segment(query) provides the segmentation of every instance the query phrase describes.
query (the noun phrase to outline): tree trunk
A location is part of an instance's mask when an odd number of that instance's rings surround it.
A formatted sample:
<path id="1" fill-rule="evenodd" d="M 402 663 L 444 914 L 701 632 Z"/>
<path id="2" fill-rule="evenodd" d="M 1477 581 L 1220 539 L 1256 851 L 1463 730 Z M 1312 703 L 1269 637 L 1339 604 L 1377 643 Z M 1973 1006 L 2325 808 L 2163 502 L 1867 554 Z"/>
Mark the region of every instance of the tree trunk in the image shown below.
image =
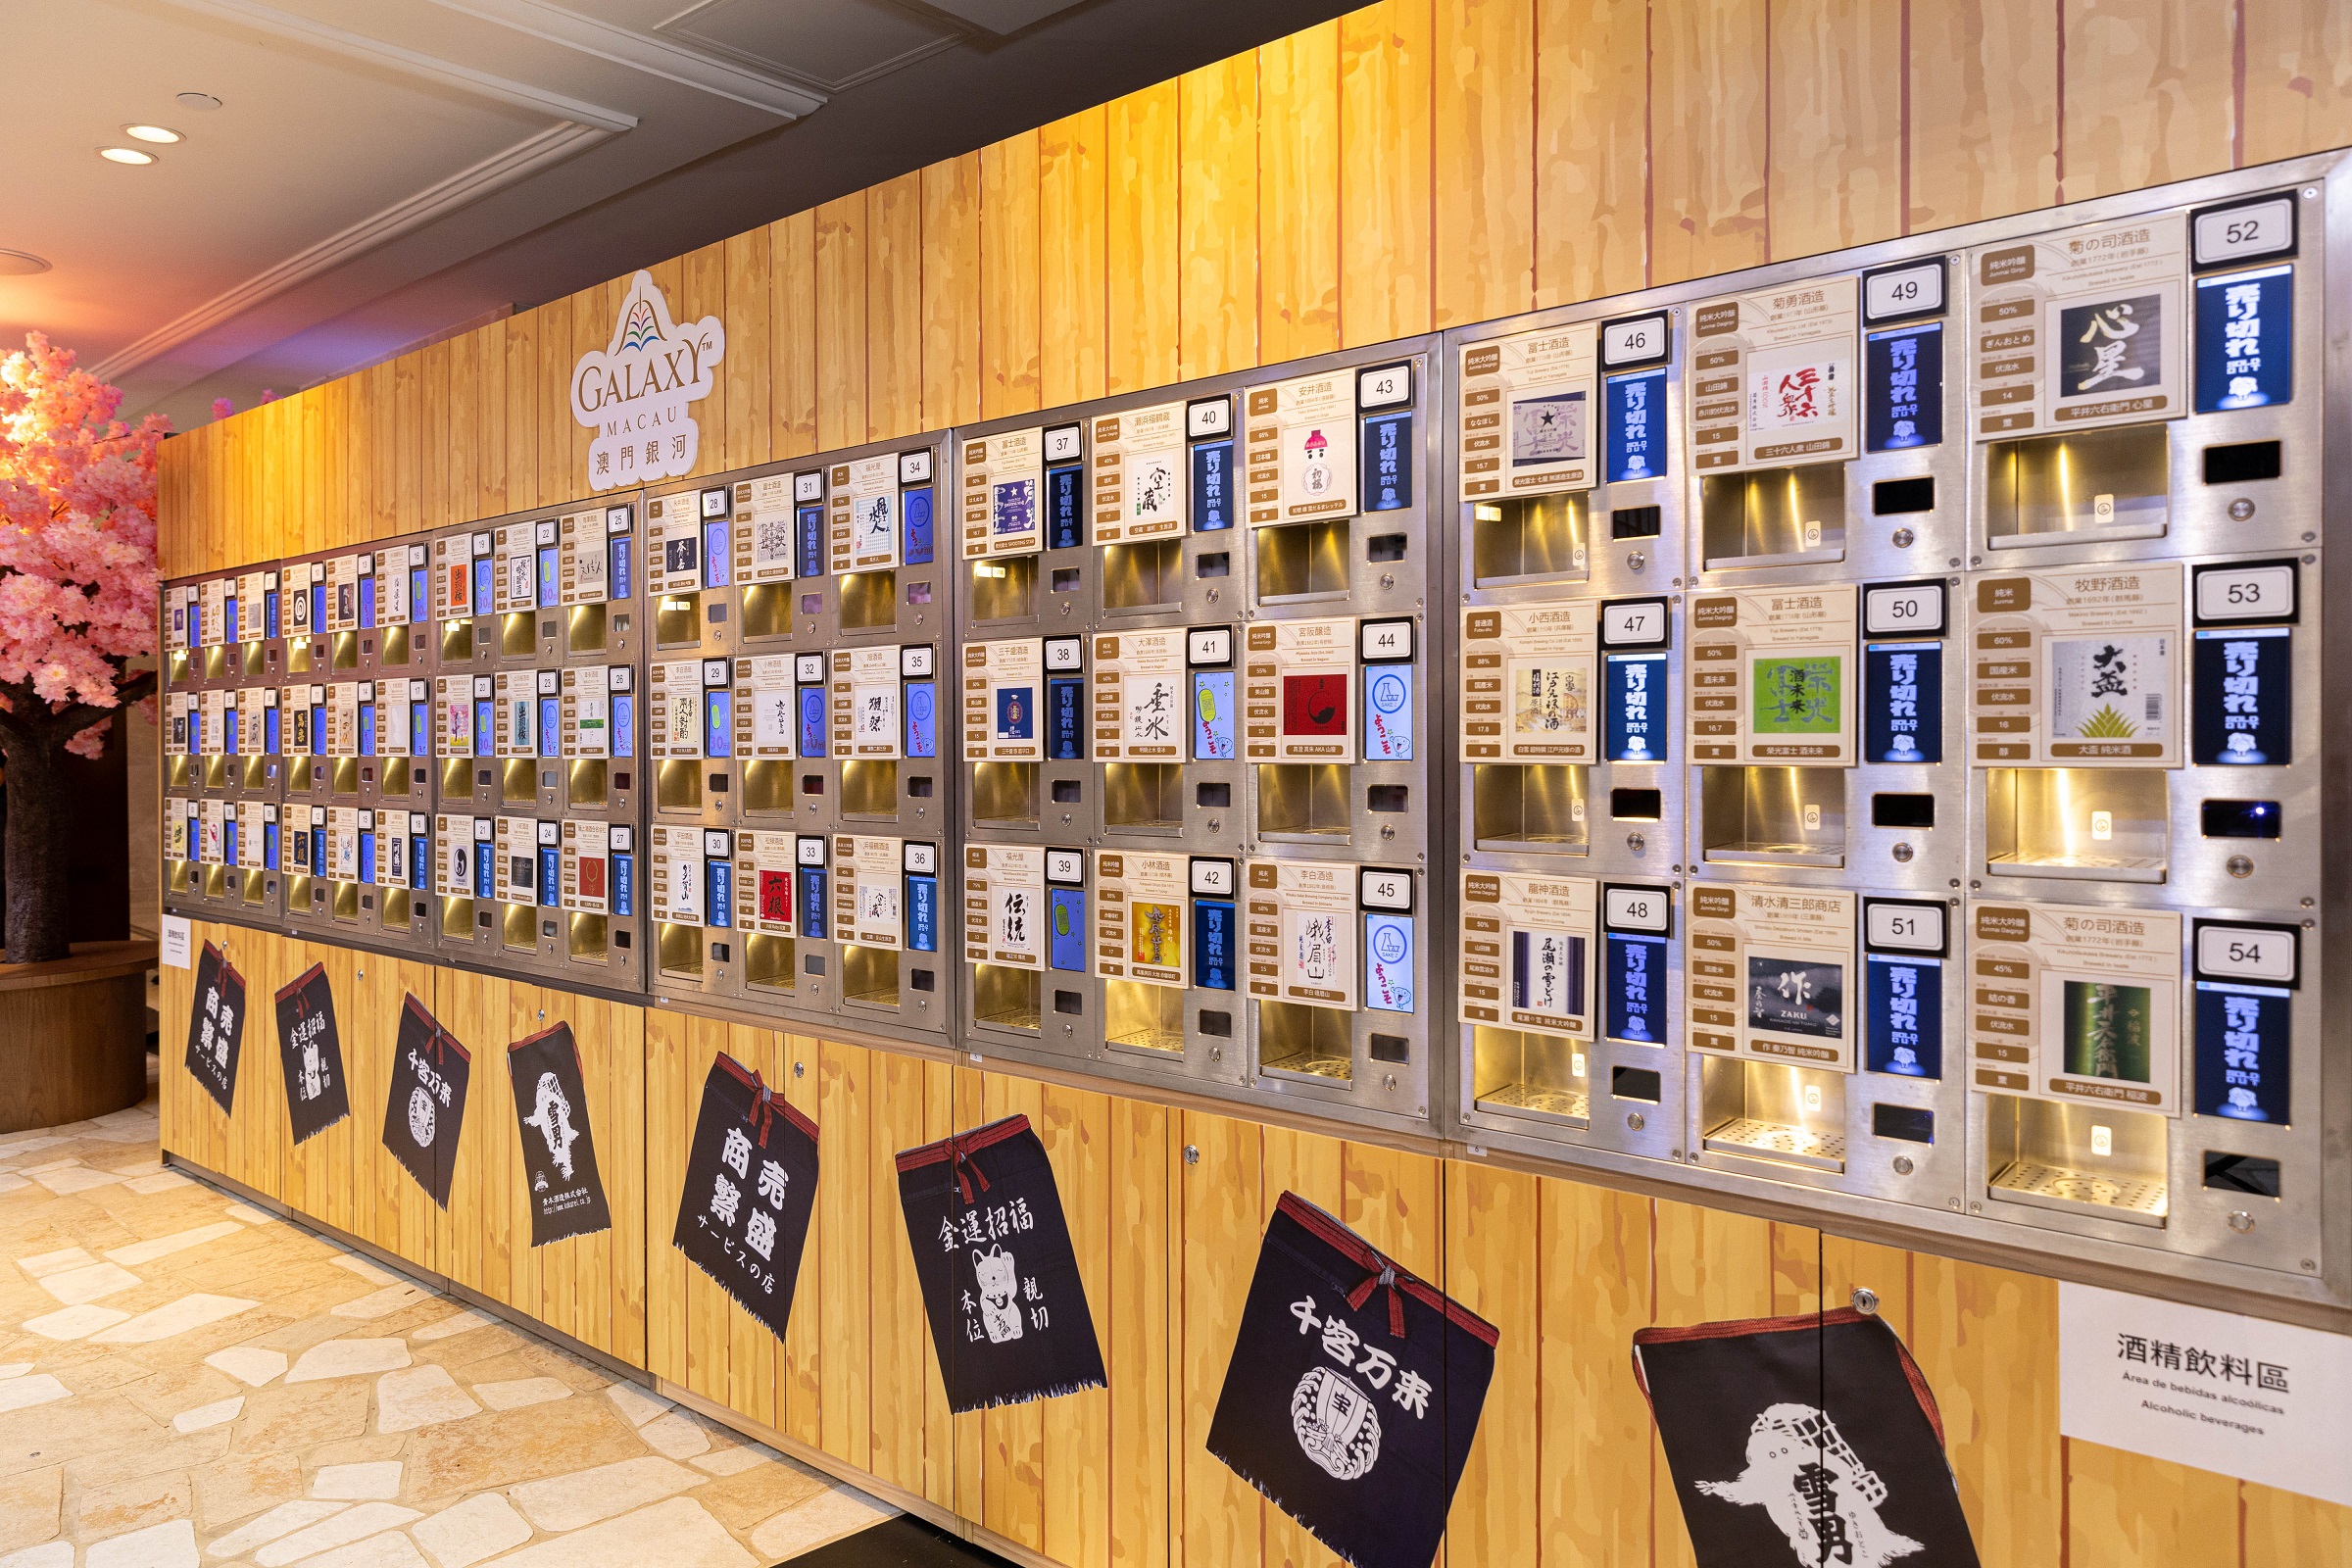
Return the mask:
<path id="1" fill-rule="evenodd" d="M 66 758 L 61 745 L 65 737 L 0 726 L 0 759 L 4 759 L 7 801 L 5 839 L 0 845 L 5 866 L 6 906 L 0 941 L 10 964 L 63 959 L 70 955 L 70 925 L 66 901 L 67 856 L 63 840 L 66 815 Z"/>

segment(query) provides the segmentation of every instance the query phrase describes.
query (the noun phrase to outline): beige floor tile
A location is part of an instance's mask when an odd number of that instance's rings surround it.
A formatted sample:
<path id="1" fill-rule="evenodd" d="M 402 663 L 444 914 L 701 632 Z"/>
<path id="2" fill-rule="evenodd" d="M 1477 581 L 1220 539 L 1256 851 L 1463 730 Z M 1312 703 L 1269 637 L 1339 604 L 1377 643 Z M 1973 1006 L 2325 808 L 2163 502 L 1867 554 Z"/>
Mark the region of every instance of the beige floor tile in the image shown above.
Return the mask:
<path id="1" fill-rule="evenodd" d="M 465 1568 L 530 1541 L 532 1528 L 503 1495 L 496 1493 L 479 1494 L 416 1523 L 410 1532 L 440 1568 Z"/>
<path id="2" fill-rule="evenodd" d="M 452 1496 L 524 1482 L 643 1455 L 644 1446 L 624 1421 L 601 1401 L 567 1399 L 507 1412 L 494 1412 L 418 1431 L 409 1437 L 408 1459 L 411 1489 L 417 1497 Z"/>
<path id="3" fill-rule="evenodd" d="M 690 1497 L 676 1497 L 556 1539 L 541 1541 L 500 1560 L 500 1568 L 644 1568 L 657 1563 L 662 1568 L 755 1568 L 757 1561 L 719 1523 Z"/>
<path id="4" fill-rule="evenodd" d="M 0 1478 L 0 1552 L 9 1552 L 52 1539 L 60 1531 L 63 1470 L 56 1465 Z"/>
<path id="5" fill-rule="evenodd" d="M 0 1557 L 0 1568 L 73 1568 L 75 1552 L 74 1544 L 69 1542 L 60 1541 L 34 1546 Z"/>
<path id="6" fill-rule="evenodd" d="M 825 1479 L 793 1463 L 773 1462 L 757 1464 L 736 1475 L 705 1484 L 693 1494 L 712 1514 L 734 1530 L 750 1530 L 777 1514 L 810 1503 L 833 1489 Z"/>
<path id="7" fill-rule="evenodd" d="M 197 1568 L 198 1558 L 191 1522 L 184 1519 L 149 1526 L 89 1544 L 84 1553 L 85 1568 Z"/>
<path id="8" fill-rule="evenodd" d="M 639 1436 L 660 1454 L 682 1461 L 707 1452 L 711 1444 L 704 1425 L 695 1418 L 681 1411 L 671 1411 L 639 1427 Z"/>
<path id="9" fill-rule="evenodd" d="M 258 1548 L 346 1510 L 349 1504 L 303 1499 L 284 1502 L 234 1530 L 220 1535 L 207 1544 L 207 1554 L 218 1557 L 232 1557 Z"/>
<path id="10" fill-rule="evenodd" d="M 206 1364 L 231 1376 L 250 1387 L 260 1387 L 283 1375 L 290 1363 L 286 1353 L 279 1350 L 241 1346 L 220 1350 L 205 1358 Z"/>
<path id="11" fill-rule="evenodd" d="M 94 1262 L 81 1266 L 40 1276 L 41 1288 L 62 1303 L 71 1306 L 96 1300 L 136 1288 L 141 1284 L 139 1277 L 115 1262 Z"/>
<path id="12" fill-rule="evenodd" d="M 420 1517 L 417 1511 L 386 1501 L 366 1501 L 346 1509 L 257 1549 L 252 1555 L 260 1568 L 275 1568 L 369 1538 L 386 1530 L 399 1528 Z"/>
<path id="13" fill-rule="evenodd" d="M 572 1531 L 691 1489 L 704 1479 L 697 1473 L 659 1456 L 644 1456 L 516 1486 L 512 1493 L 516 1506 L 538 1528 L 553 1532 Z"/>
<path id="14" fill-rule="evenodd" d="M 242 1411 L 245 1401 L 244 1396 L 233 1396 L 227 1398 L 182 1411 L 172 1417 L 173 1429 L 182 1433 L 192 1433 L 232 1422 Z"/>
<path id="15" fill-rule="evenodd" d="M 763 1560 L 773 1562 L 788 1559 L 891 1517 L 896 1512 L 861 1494 L 843 1488 L 829 1488 L 824 1494 L 774 1516 L 752 1533 L 751 1542 Z"/>
<path id="16" fill-rule="evenodd" d="M 311 1488 L 312 1496 L 323 1499 L 359 1500 L 373 1499 L 390 1500 L 400 1495 L 403 1479 L 403 1465 L 397 1459 L 321 1465 L 314 1475 Z"/>
<path id="17" fill-rule="evenodd" d="M 430 1568 L 409 1536 L 398 1531 L 391 1531 L 316 1557 L 303 1568 Z"/>
<path id="18" fill-rule="evenodd" d="M 375 1386 L 377 1431 L 388 1434 L 407 1431 L 478 1414 L 482 1407 L 457 1384 L 445 1368 L 431 1365 L 389 1372 L 377 1379 Z"/>
<path id="19" fill-rule="evenodd" d="M 93 1542 L 174 1520 L 192 1516 L 192 1486 L 188 1472 L 175 1471 L 107 1486 L 81 1490 L 74 1502 L 72 1529 L 76 1539 Z"/>
<path id="20" fill-rule="evenodd" d="M 252 1299 L 200 1293 L 186 1296 L 96 1333 L 92 1338 L 99 1344 L 128 1345 L 147 1344 L 177 1336 L 246 1312 L 260 1304 Z"/>
<path id="21" fill-rule="evenodd" d="M 54 1376 L 46 1373 L 35 1373 L 0 1382 L 0 1412 L 12 1411 L 71 1397 L 73 1393 Z"/>
<path id="22" fill-rule="evenodd" d="M 287 1384 L 365 1375 L 374 1375 L 410 1366 L 411 1358 L 406 1343 L 396 1339 L 372 1338 L 331 1339 L 305 1350 L 286 1375 Z"/>
<path id="23" fill-rule="evenodd" d="M 266 1510 L 277 1511 L 303 1497 L 305 1481 L 301 1459 L 295 1453 L 234 1454 L 193 1470 L 197 1517 L 207 1531 L 220 1531 Z"/>
<path id="24" fill-rule="evenodd" d="M 215 1223 L 174 1232 L 168 1235 L 108 1250 L 105 1255 L 112 1262 L 128 1267 L 139 1267 L 222 1238 L 241 1233 L 244 1228 L 231 1221 L 220 1221 Z"/>
<path id="25" fill-rule="evenodd" d="M 276 1385 L 255 1391 L 248 1398 L 246 1409 L 235 1425 L 234 1450 L 243 1453 L 295 1450 L 360 1435 L 367 1431 L 370 1390 L 365 1382 L 351 1381 L 298 1386 Z"/>
<path id="26" fill-rule="evenodd" d="M 500 1410 L 514 1409 L 570 1396 L 573 1392 L 568 1385 L 553 1377 L 538 1376 L 503 1381 L 472 1383 L 471 1392 L 485 1406 Z"/>

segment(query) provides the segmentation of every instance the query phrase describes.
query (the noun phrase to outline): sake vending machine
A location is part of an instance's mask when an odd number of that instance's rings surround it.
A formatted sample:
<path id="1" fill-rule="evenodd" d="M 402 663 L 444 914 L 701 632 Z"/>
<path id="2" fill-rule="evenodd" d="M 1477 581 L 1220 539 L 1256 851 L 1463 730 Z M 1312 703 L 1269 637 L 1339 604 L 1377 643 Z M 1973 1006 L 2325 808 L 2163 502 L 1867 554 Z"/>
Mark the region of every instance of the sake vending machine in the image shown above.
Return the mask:
<path id="1" fill-rule="evenodd" d="M 1967 731 L 1974 805 L 1969 870 L 1970 1211 L 2060 1234 L 2259 1269 L 2347 1293 L 2346 1220 L 2319 1200 L 2348 1118 L 2320 1038 L 2328 933 L 2346 918 L 2340 858 L 2326 853 L 2323 674 L 2345 672 L 2321 647 L 2328 591 L 2322 518 L 2341 483 L 2326 470 L 2325 424 L 2346 370 L 2325 330 L 2327 298 L 2344 296 L 2346 261 L 2329 254 L 2328 205 L 2347 201 L 2342 173 L 2313 159 L 2071 209 L 2063 226 L 2018 220 L 1966 253 L 1976 379 Z"/>
<path id="2" fill-rule="evenodd" d="M 953 1010 L 939 937 L 938 889 L 952 808 L 939 696 L 950 632 L 949 570 L 937 541 L 937 501 L 950 446 L 945 433 L 853 448 L 727 476 L 737 646 L 730 687 L 717 694 L 734 807 L 732 897 L 706 909 L 716 938 L 736 957 L 728 993 L 794 1014 L 944 1041 Z"/>
<path id="3" fill-rule="evenodd" d="M 1447 340 L 1456 375 L 1449 466 L 1460 591 L 1453 730 L 1458 748 L 1452 816 L 1459 836 L 1455 1104 L 1466 1137 L 1542 1153 L 1571 1145 L 1657 1158 L 1681 1157 L 1683 1109 L 1680 883 L 1685 774 L 1679 727 L 1685 516 L 1679 309 L 1637 302 L 1617 312 L 1556 311 L 1465 330 Z"/>
<path id="4" fill-rule="evenodd" d="M 431 702 L 433 812 L 472 809 L 485 813 L 497 808 L 502 782 L 497 769 L 494 713 L 496 629 L 493 533 L 477 524 L 437 531 L 428 541 L 433 658 L 428 674 Z"/>

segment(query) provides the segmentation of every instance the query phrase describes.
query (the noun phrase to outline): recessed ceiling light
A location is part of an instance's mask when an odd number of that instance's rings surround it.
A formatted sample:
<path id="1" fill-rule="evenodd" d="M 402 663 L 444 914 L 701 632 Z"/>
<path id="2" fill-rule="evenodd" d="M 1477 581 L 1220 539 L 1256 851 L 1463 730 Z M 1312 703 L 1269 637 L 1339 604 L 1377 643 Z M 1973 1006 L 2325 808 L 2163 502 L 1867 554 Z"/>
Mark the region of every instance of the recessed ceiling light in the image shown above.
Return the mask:
<path id="1" fill-rule="evenodd" d="M 221 100 L 213 95 L 198 91 L 176 93 L 174 101 L 183 108 L 195 112 L 209 112 L 221 108 Z"/>
<path id="2" fill-rule="evenodd" d="M 138 141 L 156 144 L 173 144 L 183 140 L 180 132 L 160 125 L 139 123 L 131 123 L 122 127 L 127 135 Z"/>
<path id="3" fill-rule="evenodd" d="M 0 249 L 0 275 L 31 275 L 45 272 L 51 269 L 51 262 L 29 253 L 14 250 Z"/>
<path id="4" fill-rule="evenodd" d="M 123 147 L 103 147 L 97 150 L 100 157 L 114 163 L 135 166 L 151 165 L 156 161 L 154 155 L 135 148 Z"/>

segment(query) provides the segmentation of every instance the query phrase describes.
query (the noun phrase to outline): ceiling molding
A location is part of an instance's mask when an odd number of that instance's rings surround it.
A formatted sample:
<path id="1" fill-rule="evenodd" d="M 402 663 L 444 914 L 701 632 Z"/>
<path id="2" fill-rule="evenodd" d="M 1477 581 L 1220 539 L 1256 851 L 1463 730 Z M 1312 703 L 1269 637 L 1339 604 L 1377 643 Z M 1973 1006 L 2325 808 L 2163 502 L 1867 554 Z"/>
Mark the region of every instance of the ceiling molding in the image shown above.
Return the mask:
<path id="1" fill-rule="evenodd" d="M 827 101 L 822 93 L 660 37 L 638 32 L 540 0 L 433 0 L 438 5 L 567 48 L 791 121 L 813 112 Z"/>
<path id="2" fill-rule="evenodd" d="M 266 5 L 257 0 L 167 0 L 172 5 L 458 89 L 611 134 L 635 129 L 639 122 L 635 116 L 441 59 Z"/>
<path id="3" fill-rule="evenodd" d="M 91 367 L 100 379 L 112 381 L 304 282 L 607 140 L 612 133 L 599 126 L 565 122 L 535 134 L 351 225 L 220 294 Z"/>

